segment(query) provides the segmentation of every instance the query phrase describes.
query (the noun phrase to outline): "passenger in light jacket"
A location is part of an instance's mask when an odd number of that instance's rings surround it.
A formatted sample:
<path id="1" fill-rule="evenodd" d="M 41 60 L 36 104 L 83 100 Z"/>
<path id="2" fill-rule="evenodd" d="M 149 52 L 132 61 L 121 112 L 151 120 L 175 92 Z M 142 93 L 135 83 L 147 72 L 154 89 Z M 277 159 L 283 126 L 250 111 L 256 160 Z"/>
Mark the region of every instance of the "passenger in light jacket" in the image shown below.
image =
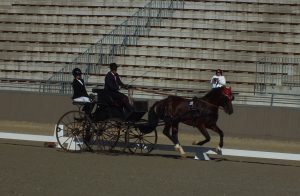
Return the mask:
<path id="1" fill-rule="evenodd" d="M 223 86 L 226 85 L 226 80 L 224 76 L 222 75 L 222 71 L 221 69 L 217 69 L 216 72 L 216 74 L 211 78 L 210 83 L 212 84 L 212 88 L 218 88 Z"/>

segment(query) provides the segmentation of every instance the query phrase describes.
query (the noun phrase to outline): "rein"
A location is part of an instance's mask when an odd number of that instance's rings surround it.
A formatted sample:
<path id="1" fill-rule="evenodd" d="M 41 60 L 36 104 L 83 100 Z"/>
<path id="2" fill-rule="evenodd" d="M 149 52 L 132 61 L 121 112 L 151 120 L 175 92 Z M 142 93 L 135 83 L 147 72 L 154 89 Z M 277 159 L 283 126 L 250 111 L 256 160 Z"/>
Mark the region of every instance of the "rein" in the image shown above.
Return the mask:
<path id="1" fill-rule="evenodd" d="M 150 90 L 139 88 L 132 88 L 135 90 L 146 92 L 153 93 L 161 95 L 170 96 L 174 95 L 172 94 L 164 93 L 154 90 Z M 220 106 L 218 106 L 214 104 L 208 102 L 204 100 L 199 98 L 199 100 L 197 97 L 198 100 L 203 102 L 218 109 L 220 108 L 220 109 L 224 110 L 224 108 Z M 187 97 L 181 97 L 184 98 L 189 98 Z"/>
<path id="2" fill-rule="evenodd" d="M 174 94 L 170 94 L 161 92 L 154 90 L 149 90 L 141 88 L 134 87 L 136 88 L 132 88 L 132 89 L 144 92 L 154 93 L 156 94 L 168 96 L 172 96 Z M 205 103 L 218 109 L 224 110 L 224 108 L 220 106 L 210 103 L 209 102 L 204 100 L 200 98 L 196 98 L 200 101 Z M 190 98 L 188 97 L 181 97 L 184 98 Z"/>
<path id="3" fill-rule="evenodd" d="M 210 103 L 209 102 L 202 99 L 199 99 L 199 101 L 203 102 L 218 109 L 220 109 L 224 110 L 224 108 L 220 106 Z"/>
<path id="4" fill-rule="evenodd" d="M 174 94 L 171 94 L 160 92 L 156 90 L 149 90 L 141 88 L 136 88 L 136 87 L 132 89 L 145 92 L 147 92 L 156 94 L 168 96 L 172 96 Z"/>

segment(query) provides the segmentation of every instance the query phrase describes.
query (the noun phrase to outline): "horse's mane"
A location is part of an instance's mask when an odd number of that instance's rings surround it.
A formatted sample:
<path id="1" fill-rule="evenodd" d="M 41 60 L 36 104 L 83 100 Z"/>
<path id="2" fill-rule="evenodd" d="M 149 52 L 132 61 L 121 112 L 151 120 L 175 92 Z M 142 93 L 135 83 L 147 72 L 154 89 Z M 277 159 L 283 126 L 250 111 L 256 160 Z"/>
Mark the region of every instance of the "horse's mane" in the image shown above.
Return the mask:
<path id="1" fill-rule="evenodd" d="M 205 100 L 213 98 L 220 94 L 221 91 L 222 93 L 224 86 L 223 86 L 219 88 L 214 88 L 210 90 L 207 94 L 206 94 L 200 99 L 205 99 Z"/>

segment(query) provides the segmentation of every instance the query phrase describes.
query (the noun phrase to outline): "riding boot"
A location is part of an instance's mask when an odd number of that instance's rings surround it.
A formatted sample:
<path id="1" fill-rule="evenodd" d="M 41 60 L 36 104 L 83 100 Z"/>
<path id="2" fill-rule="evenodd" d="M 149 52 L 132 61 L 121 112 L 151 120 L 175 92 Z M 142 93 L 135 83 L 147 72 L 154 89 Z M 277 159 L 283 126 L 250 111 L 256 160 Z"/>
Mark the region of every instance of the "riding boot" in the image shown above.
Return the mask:
<path id="1" fill-rule="evenodd" d="M 94 107 L 95 103 L 89 103 L 85 105 L 84 106 L 82 110 L 83 111 L 89 116 L 90 119 L 92 116 L 91 114 Z"/>

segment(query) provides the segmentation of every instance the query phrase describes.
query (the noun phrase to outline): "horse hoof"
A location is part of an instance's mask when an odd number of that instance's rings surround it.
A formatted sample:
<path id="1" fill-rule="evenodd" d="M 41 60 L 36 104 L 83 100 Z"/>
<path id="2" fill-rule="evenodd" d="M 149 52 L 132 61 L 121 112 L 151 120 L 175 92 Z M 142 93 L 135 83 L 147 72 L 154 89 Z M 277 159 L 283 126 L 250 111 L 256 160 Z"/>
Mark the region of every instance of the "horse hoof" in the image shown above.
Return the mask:
<path id="1" fill-rule="evenodd" d="M 186 157 L 186 154 L 181 146 L 182 145 L 176 144 L 174 148 L 175 148 L 175 151 L 179 152 L 181 156 L 182 157 Z"/>
<path id="2" fill-rule="evenodd" d="M 187 154 L 181 154 L 181 159 L 183 160 L 187 158 Z"/>
<path id="3" fill-rule="evenodd" d="M 217 147 L 216 149 L 216 153 L 220 155 L 222 154 L 222 148 L 221 147 Z"/>
<path id="4" fill-rule="evenodd" d="M 180 150 L 180 145 L 178 144 L 177 143 L 174 147 L 175 151 L 179 152 Z"/>
<path id="5" fill-rule="evenodd" d="M 192 145 L 196 145 L 200 142 L 197 141 L 193 141 Z"/>

